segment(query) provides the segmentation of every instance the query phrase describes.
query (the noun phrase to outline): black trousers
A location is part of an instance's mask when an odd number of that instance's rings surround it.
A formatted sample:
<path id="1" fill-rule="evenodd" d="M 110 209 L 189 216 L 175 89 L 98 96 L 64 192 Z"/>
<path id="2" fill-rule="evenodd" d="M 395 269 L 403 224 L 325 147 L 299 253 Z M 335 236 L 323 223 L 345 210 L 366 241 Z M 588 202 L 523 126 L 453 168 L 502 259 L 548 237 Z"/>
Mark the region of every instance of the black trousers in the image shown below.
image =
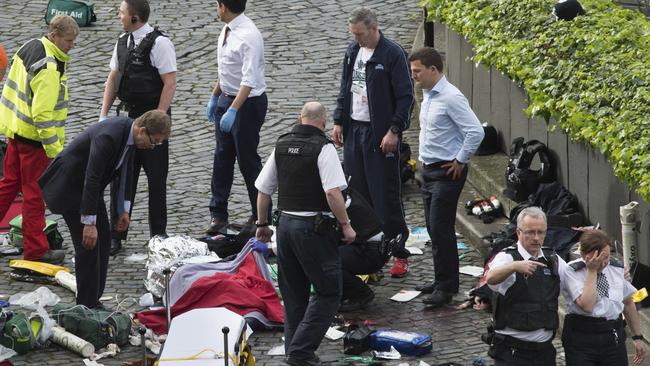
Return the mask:
<path id="1" fill-rule="evenodd" d="M 131 188 L 131 196 L 126 198 L 131 201 L 131 208 L 129 214 L 131 214 L 135 203 L 135 199 L 139 177 L 141 169 L 144 169 L 148 183 L 148 212 L 150 236 L 166 234 L 167 217 L 166 194 L 166 188 L 168 172 L 169 154 L 169 145 L 168 141 L 164 141 L 162 145 L 157 145 L 154 149 L 148 150 L 136 149 L 133 162 L 133 184 Z M 119 181 L 114 181 L 111 185 L 111 221 L 114 227 L 119 218 L 117 209 L 114 207 L 115 199 L 119 185 Z M 156 106 L 149 108 L 134 108 L 129 111 L 129 117 L 135 119 L 148 111 L 156 108 Z M 128 231 L 118 232 L 113 229 L 110 234 L 113 239 L 126 240 Z M 168 113 L 171 117 L 171 111 L 168 109 Z"/>
<path id="2" fill-rule="evenodd" d="M 336 232 L 324 236 L 315 232 L 313 221 L 281 215 L 277 231 L 278 254 L 278 283 L 284 302 L 284 316 L 285 354 L 299 360 L 313 359 L 317 350 L 339 307 L 341 294 L 341 267 L 337 245 Z M 314 286 L 315 294 L 310 298 L 310 284 Z"/>
<path id="3" fill-rule="evenodd" d="M 364 297 L 373 290 L 356 275 L 375 273 L 380 270 L 386 263 L 385 257 L 380 253 L 378 245 L 372 244 L 353 243 L 353 244 L 341 244 L 338 249 L 341 260 L 342 276 L 342 299 L 351 299 Z"/>
<path id="4" fill-rule="evenodd" d="M 495 353 L 491 355 L 495 362 L 495 366 L 556 366 L 556 350 L 550 341 L 544 349 L 534 350 L 515 349 L 502 344 L 495 345 L 491 351 Z M 573 365 L 569 363 L 567 358 L 567 365 Z"/>
<path id="5" fill-rule="evenodd" d="M 576 330 L 565 326 L 563 329 L 562 342 L 564 348 L 567 365 L 576 366 L 628 366 L 628 361 L 625 343 L 626 335 L 623 325 L 616 330 L 601 332 L 585 332 Z"/>
<path id="6" fill-rule="evenodd" d="M 104 201 L 100 200 L 97 212 L 96 225 L 98 236 L 95 247 L 90 251 L 82 246 L 82 240 L 84 225 L 80 220 L 81 218 L 79 213 L 66 213 L 62 215 L 68 227 L 75 251 L 75 272 L 77 287 L 77 292 L 76 303 L 84 305 L 90 308 L 94 308 L 97 304 L 105 289 L 111 241 L 111 237 L 108 216 Z"/>
<path id="7" fill-rule="evenodd" d="M 344 165 L 345 173 L 350 176 L 349 186 L 363 196 L 371 205 L 382 221 L 382 228 L 386 238 L 393 238 L 402 233 L 402 239 L 393 250 L 393 256 L 400 258 L 407 258 L 410 253 L 403 247 L 410 232 L 406 224 L 401 191 L 401 179 L 399 145 L 395 154 L 384 154 L 375 143 L 370 123 L 353 121 L 344 138 Z"/>
<path id="8" fill-rule="evenodd" d="M 438 289 L 449 293 L 457 293 L 459 289 L 459 262 L 456 237 L 455 236 L 455 225 L 456 211 L 460 194 L 463 188 L 467 175 L 467 166 L 463 171 L 461 177 L 457 180 L 453 180 L 446 173 L 445 169 L 437 167 L 430 168 L 424 167 L 422 174 L 423 183 L 421 188 L 423 200 L 427 230 L 431 239 L 434 266 L 435 282 Z"/>

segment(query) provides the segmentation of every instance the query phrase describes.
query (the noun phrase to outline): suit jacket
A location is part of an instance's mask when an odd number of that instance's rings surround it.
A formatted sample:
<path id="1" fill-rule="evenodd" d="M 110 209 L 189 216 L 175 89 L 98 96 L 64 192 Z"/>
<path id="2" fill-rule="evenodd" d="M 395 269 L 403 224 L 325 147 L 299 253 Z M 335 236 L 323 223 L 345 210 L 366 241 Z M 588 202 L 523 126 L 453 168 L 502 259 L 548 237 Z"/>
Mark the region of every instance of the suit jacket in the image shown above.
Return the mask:
<path id="1" fill-rule="evenodd" d="M 132 174 L 132 162 L 126 159 L 122 164 L 129 164 L 127 169 L 115 170 L 125 149 L 132 126 L 133 120 L 126 117 L 114 117 L 90 126 L 75 138 L 62 151 L 51 163 L 39 179 L 39 183 L 42 189 L 44 201 L 51 212 L 59 214 L 68 213 L 78 213 L 82 215 L 96 215 L 99 207 L 99 203 L 104 199 L 104 191 L 107 185 L 122 172 L 127 171 L 127 180 L 125 197 L 130 197 Z M 128 154 L 132 158 L 134 154 Z"/>

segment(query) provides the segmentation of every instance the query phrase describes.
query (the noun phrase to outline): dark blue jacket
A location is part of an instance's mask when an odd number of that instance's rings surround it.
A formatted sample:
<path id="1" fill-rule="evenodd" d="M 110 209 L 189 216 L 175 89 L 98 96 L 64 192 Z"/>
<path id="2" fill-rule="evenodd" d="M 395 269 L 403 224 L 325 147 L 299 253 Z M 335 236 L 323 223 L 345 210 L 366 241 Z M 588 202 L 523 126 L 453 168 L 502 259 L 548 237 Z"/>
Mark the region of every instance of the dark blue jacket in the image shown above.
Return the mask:
<path id="1" fill-rule="evenodd" d="M 400 45 L 380 34 L 380 40 L 371 57 L 366 63 L 366 84 L 368 95 L 371 124 L 374 139 L 378 146 L 384 136 L 392 125 L 397 126 L 401 132 L 409 127 L 411 114 L 414 103 L 413 87 L 410 75 L 410 68 L 406 52 Z M 353 66 L 360 48 L 358 42 L 353 42 L 347 49 L 343 63 L 343 70 L 339 94 L 337 100 L 337 106 L 333 116 L 334 123 L 343 127 L 344 137 L 350 125 L 350 119 L 352 99 L 351 91 Z"/>

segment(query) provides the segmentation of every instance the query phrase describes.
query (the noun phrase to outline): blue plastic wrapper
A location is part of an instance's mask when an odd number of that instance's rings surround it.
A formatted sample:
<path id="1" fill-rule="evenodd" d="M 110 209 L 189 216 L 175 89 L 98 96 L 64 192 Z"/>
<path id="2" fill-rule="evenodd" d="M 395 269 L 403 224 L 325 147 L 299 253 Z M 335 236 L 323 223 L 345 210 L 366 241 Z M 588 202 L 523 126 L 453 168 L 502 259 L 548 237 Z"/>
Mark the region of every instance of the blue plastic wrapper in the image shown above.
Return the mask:
<path id="1" fill-rule="evenodd" d="M 379 330 L 371 334 L 371 348 L 380 351 L 389 351 L 391 346 L 392 346 L 402 354 L 413 356 L 418 356 L 426 354 L 432 350 L 432 339 L 430 335 L 392 330 Z"/>

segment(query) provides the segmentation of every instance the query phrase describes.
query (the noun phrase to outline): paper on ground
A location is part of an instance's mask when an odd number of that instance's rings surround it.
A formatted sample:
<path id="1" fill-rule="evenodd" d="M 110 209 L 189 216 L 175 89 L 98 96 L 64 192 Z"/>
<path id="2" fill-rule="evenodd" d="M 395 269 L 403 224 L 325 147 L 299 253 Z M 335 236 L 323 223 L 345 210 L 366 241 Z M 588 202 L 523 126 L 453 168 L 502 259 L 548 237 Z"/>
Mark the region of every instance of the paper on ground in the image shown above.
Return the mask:
<path id="1" fill-rule="evenodd" d="M 283 344 L 272 347 L 267 354 L 273 356 L 285 355 L 285 348 L 284 344 Z"/>
<path id="2" fill-rule="evenodd" d="M 325 335 L 325 338 L 335 341 L 342 338 L 345 334 L 345 333 L 336 329 L 332 327 L 330 327 L 327 331 Z"/>
<path id="3" fill-rule="evenodd" d="M 467 266 L 463 266 L 459 268 L 459 273 L 469 275 L 476 277 L 481 277 L 483 274 L 483 270 L 485 270 L 481 267 L 468 265 Z"/>
<path id="4" fill-rule="evenodd" d="M 411 255 L 422 255 L 423 253 L 422 249 L 421 249 L 417 247 L 405 247 L 406 251 L 407 249 Z"/>
<path id="5" fill-rule="evenodd" d="M 389 299 L 399 302 L 407 302 L 418 296 L 421 292 L 422 291 L 410 290 L 402 290 L 396 294 Z"/>

